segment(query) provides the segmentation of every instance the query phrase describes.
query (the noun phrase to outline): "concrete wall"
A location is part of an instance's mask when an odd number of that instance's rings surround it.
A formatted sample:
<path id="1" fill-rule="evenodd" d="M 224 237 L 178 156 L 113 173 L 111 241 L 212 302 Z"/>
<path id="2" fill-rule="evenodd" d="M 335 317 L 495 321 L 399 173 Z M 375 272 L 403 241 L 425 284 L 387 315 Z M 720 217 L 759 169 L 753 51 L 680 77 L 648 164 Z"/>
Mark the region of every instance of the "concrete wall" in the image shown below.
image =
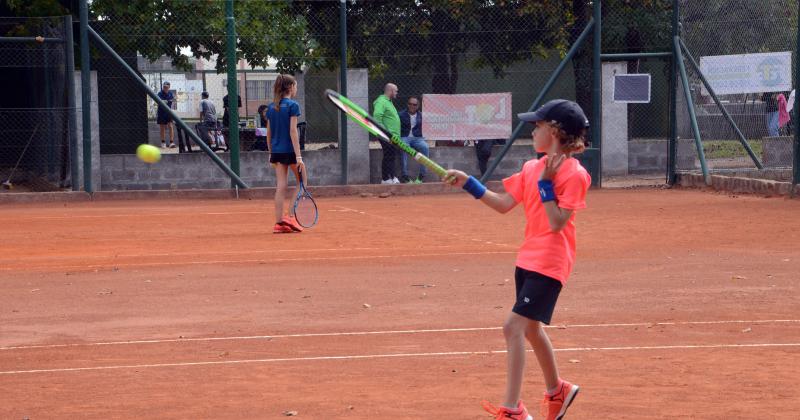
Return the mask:
<path id="1" fill-rule="evenodd" d="M 105 190 L 145 190 L 230 188 L 230 180 L 221 169 L 215 165 L 205 153 L 185 153 L 181 154 L 166 154 L 158 164 L 147 164 L 141 161 L 134 155 L 105 155 L 101 156 L 103 186 Z M 334 185 L 340 183 L 340 163 L 338 150 L 329 149 L 316 151 L 307 151 L 302 155 L 309 168 L 310 185 Z M 263 152 L 242 152 L 240 160 L 241 175 L 244 181 L 253 187 L 266 187 L 275 185 L 274 170 L 267 164 L 267 154 Z M 228 164 L 230 157 L 229 153 L 219 153 L 220 158 Z"/>
<path id="2" fill-rule="evenodd" d="M 162 162 L 154 165 L 145 164 L 132 155 L 101 155 L 102 185 L 105 190 L 135 190 L 213 188 L 228 188 L 231 182 L 220 169 L 203 153 L 163 154 Z M 667 166 L 667 153 L 668 141 L 664 139 L 635 139 L 628 142 L 628 166 L 630 174 L 665 173 Z M 339 185 L 341 181 L 340 149 L 324 149 L 315 151 L 307 150 L 303 155 L 309 169 L 310 185 Z M 480 175 L 474 146 L 462 147 L 431 147 L 431 158 L 447 169 L 458 168 L 476 177 Z M 275 185 L 274 170 L 267 165 L 267 154 L 263 152 L 241 152 L 241 177 L 252 187 L 269 187 Z M 527 144 L 512 147 L 493 175 L 494 180 L 502 179 L 520 170 L 524 162 L 535 157 L 532 148 Z M 349 167 L 361 166 L 369 170 L 368 179 L 362 183 L 380 183 L 382 149 L 369 149 L 368 162 L 365 154 L 350 154 Z M 680 168 L 698 167 L 693 152 L 694 143 L 690 140 L 682 140 L 678 148 L 684 151 L 684 160 Z M 418 174 L 418 163 L 409 158 L 409 175 Z M 494 146 L 490 161 L 498 156 L 503 146 Z M 439 179 L 428 170 L 425 182 L 434 182 Z M 225 162 L 229 162 L 229 153 L 218 154 Z M 400 163 L 399 150 L 396 154 L 398 173 Z"/>
<path id="3" fill-rule="evenodd" d="M 793 149 L 794 137 L 784 136 L 782 137 L 767 137 L 763 139 L 763 164 L 767 167 L 791 167 L 793 163 Z"/>
<path id="4" fill-rule="evenodd" d="M 369 136 L 367 131 L 348 118 L 347 121 L 347 165 L 348 169 L 347 173 L 348 177 L 346 184 L 367 184 L 370 180 L 370 167 L 369 162 L 361 158 L 369 147 Z M 366 110 L 369 109 L 368 84 L 368 74 L 367 69 L 351 69 L 347 71 L 347 97 L 352 101 Z M 341 139 L 339 139 L 339 144 L 342 144 Z"/>
<path id="5" fill-rule="evenodd" d="M 473 146 L 466 147 L 436 147 L 430 149 L 432 159 L 446 169 L 460 169 L 476 177 L 480 177 L 476 152 Z M 525 161 L 532 159 L 534 155 L 532 147 L 528 145 L 513 146 L 492 176 L 493 180 L 501 179 L 519 171 Z M 381 149 L 371 149 L 370 154 L 371 173 L 370 178 L 370 183 L 379 183 L 381 179 L 381 164 L 383 153 Z M 418 172 L 419 164 L 409 158 L 409 176 L 415 176 Z M 425 182 L 433 182 L 438 180 L 436 175 L 429 170 L 425 177 Z M 493 146 L 492 156 L 489 160 L 490 164 L 494 158 L 498 156 L 503 146 Z M 396 153 L 398 173 L 399 174 L 401 151 Z"/>
<path id="6" fill-rule="evenodd" d="M 102 155 L 102 182 L 105 190 L 151 190 L 209 188 L 229 188 L 230 182 L 223 172 L 203 153 L 186 153 L 182 154 L 166 154 L 158 164 L 145 164 L 133 155 Z M 337 148 L 313 151 L 305 151 L 303 157 L 308 166 L 311 185 L 339 185 L 341 177 L 340 167 L 340 152 Z M 263 152 L 241 152 L 241 174 L 246 183 L 254 187 L 275 186 L 274 170 L 266 164 L 267 154 Z M 431 149 L 433 159 L 446 168 L 459 168 L 478 177 L 479 173 L 474 147 L 441 147 Z M 533 157 L 531 146 L 513 146 L 495 173 L 493 179 L 499 179 L 519 171 L 525 161 Z M 372 149 L 369 154 L 369 163 L 363 158 L 354 163 L 370 168 L 369 182 L 380 183 L 380 165 L 382 154 L 381 149 Z M 417 163 L 411 160 L 409 164 L 410 173 L 415 174 L 417 170 Z M 437 177 L 429 171 L 426 181 L 432 182 L 437 181 Z M 229 153 L 218 154 L 225 162 L 229 162 Z M 494 146 L 493 156 L 498 156 L 502 146 Z"/>
<path id="7" fill-rule="evenodd" d="M 664 139 L 635 139 L 628 142 L 628 173 L 633 174 L 658 173 L 665 173 L 668 163 L 668 140 Z"/>
<path id="8" fill-rule="evenodd" d="M 603 176 L 612 176 L 627 175 L 629 170 L 628 165 L 629 161 L 628 152 L 628 115 L 626 103 L 614 103 L 613 98 L 614 75 L 627 73 L 627 62 L 612 62 L 603 64 L 602 71 L 603 86 L 602 91 L 602 172 Z"/>
<path id="9" fill-rule="evenodd" d="M 91 93 L 90 103 L 91 113 L 91 141 L 92 163 L 92 171 L 91 178 L 93 191 L 99 191 L 102 189 L 101 170 L 102 163 L 100 157 L 100 151 L 98 109 L 98 104 L 97 100 L 98 94 L 97 73 L 93 70 L 90 75 Z M 77 147 L 78 157 L 79 179 L 75 181 L 79 184 L 82 191 L 83 189 L 83 155 L 82 90 L 81 72 L 77 70 L 74 74 L 75 88 L 76 125 Z"/>

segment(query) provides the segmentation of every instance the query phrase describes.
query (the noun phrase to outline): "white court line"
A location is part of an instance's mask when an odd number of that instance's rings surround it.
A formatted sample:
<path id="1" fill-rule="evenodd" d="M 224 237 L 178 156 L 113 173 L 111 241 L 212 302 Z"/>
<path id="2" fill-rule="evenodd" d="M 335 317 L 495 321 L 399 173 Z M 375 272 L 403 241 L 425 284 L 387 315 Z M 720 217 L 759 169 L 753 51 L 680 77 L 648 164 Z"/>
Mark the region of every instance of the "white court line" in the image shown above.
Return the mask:
<path id="1" fill-rule="evenodd" d="M 109 342 L 75 343 L 0 347 L 0 351 L 7 350 L 46 349 L 53 348 L 122 345 L 151 344 L 183 342 L 202 342 L 248 340 L 266 340 L 292 338 L 330 337 L 415 334 L 467 332 L 500 330 L 502 327 L 470 327 L 463 328 L 370 331 L 321 333 L 303 333 L 276 335 L 266 335 L 188 338 L 117 341 Z M 706 325 L 737 324 L 800 323 L 800 319 L 795 320 L 789 319 L 772 319 L 770 320 L 730 320 L 696 321 L 656 322 L 634 323 L 573 324 L 567 325 L 558 325 L 544 326 L 549 329 L 578 328 L 606 328 L 652 326 Z"/>
<path id="2" fill-rule="evenodd" d="M 497 350 L 493 351 L 476 351 L 416 353 L 386 354 L 327 356 L 288 358 L 252 359 L 221 361 L 187 362 L 131 365 L 123 365 L 88 367 L 21 370 L 9 371 L 0 371 L 0 375 L 5 375 L 86 371 L 150 368 L 245 364 L 262 363 L 293 362 L 328 361 L 335 360 L 354 360 L 396 358 L 432 357 L 478 355 L 506 354 L 507 350 Z M 800 343 L 757 343 L 755 344 L 726 344 L 692 345 L 637 346 L 615 347 L 581 347 L 554 349 L 555 352 L 623 351 L 652 350 L 701 349 L 759 348 L 777 348 L 800 347 Z M 532 349 L 525 352 L 533 352 Z"/>
<path id="3" fill-rule="evenodd" d="M 41 268 L 54 269 L 70 270 L 89 269 L 113 267 L 144 267 L 167 266 L 206 265 L 234 264 L 251 263 L 261 263 L 265 264 L 269 263 L 292 262 L 327 261 L 369 259 L 379 258 L 381 259 L 418 258 L 450 256 L 516 254 L 516 251 L 483 251 L 479 252 L 426 253 L 410 254 L 374 255 L 329 257 L 311 257 L 295 258 L 261 259 L 221 260 L 186 261 L 175 261 L 120 263 L 109 262 L 108 264 L 82 265 L 66 265 L 46 266 Z M 21 268 L 7 267 L 0 267 L 0 271 L 19 271 Z M 27 267 L 26 270 L 37 269 L 41 267 Z"/>

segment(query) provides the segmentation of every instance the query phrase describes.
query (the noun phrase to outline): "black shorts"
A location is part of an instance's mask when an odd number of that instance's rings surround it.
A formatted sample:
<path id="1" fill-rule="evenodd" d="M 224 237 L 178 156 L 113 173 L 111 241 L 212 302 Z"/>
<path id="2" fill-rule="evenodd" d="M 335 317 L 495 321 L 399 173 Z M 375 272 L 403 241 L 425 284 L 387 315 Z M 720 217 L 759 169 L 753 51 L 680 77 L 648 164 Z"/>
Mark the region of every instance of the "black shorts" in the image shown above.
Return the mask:
<path id="1" fill-rule="evenodd" d="M 516 302 L 512 310 L 515 313 L 524 317 L 550 325 L 552 315 L 562 287 L 562 285 L 560 281 L 536 272 L 530 271 L 517 267 L 515 272 L 516 292 Z"/>
<path id="2" fill-rule="evenodd" d="M 271 153 L 269 162 L 273 164 L 278 163 L 285 165 L 295 165 L 297 162 L 295 153 Z"/>
<path id="3" fill-rule="evenodd" d="M 162 125 L 169 124 L 173 121 L 171 116 L 165 112 L 159 111 L 157 114 L 157 124 Z"/>

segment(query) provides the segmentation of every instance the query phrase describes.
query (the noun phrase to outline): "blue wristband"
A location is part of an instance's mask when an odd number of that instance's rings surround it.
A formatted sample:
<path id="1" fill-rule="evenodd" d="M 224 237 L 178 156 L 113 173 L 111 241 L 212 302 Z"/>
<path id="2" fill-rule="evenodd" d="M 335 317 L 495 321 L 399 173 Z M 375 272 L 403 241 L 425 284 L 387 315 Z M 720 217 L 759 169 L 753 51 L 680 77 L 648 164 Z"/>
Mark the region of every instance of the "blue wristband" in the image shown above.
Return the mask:
<path id="1" fill-rule="evenodd" d="M 486 187 L 482 184 L 477 179 L 472 176 L 470 176 L 466 182 L 463 187 L 464 190 L 471 194 L 474 198 L 479 199 L 484 195 L 486 191 Z"/>
<path id="2" fill-rule="evenodd" d="M 552 180 L 539 180 L 538 183 L 539 191 L 542 204 L 549 201 L 554 201 L 556 198 L 553 184 Z"/>

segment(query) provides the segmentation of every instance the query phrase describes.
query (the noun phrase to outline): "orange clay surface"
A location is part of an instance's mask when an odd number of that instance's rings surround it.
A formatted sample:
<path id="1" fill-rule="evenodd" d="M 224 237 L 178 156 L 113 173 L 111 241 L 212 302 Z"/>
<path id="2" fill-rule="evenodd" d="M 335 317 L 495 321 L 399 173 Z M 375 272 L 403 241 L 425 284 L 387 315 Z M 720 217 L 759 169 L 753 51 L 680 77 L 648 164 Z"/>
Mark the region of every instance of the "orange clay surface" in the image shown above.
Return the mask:
<path id="1" fill-rule="evenodd" d="M 505 378 L 504 339 L 499 328 L 513 303 L 515 250 L 521 241 L 524 219 L 520 208 L 507 215 L 498 215 L 463 194 L 438 196 L 320 199 L 321 223 L 303 234 L 272 235 L 272 201 L 152 201 L 0 206 L 0 419 L 103 418 L 279 419 L 292 412 L 305 419 L 487 419 L 479 401 L 502 402 Z M 583 387 L 567 419 L 750 419 L 754 418 L 797 419 L 800 398 L 800 201 L 727 196 L 691 190 L 591 190 L 587 209 L 578 214 L 578 261 L 573 275 L 562 293 L 550 332 L 563 377 Z M 529 353 L 523 398 L 535 413 L 544 387 L 533 354 Z"/>

